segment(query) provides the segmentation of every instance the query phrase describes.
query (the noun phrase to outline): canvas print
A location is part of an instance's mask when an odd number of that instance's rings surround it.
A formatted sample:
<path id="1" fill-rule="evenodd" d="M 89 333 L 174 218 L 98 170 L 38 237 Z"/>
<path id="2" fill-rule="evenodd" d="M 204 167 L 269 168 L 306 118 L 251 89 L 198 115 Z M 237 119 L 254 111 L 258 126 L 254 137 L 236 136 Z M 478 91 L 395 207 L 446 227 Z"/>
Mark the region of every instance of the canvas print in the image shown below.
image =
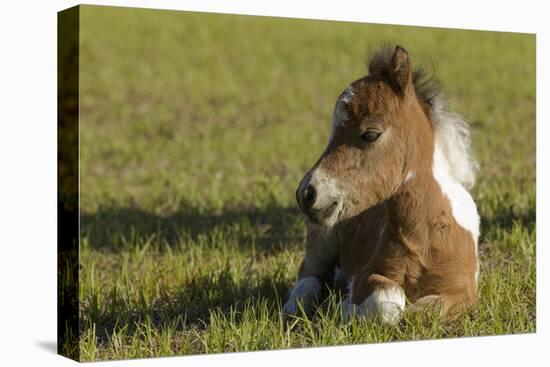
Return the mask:
<path id="1" fill-rule="evenodd" d="M 525 333 L 536 332 L 535 67 L 535 35 L 527 34 L 112 7 L 78 6 L 58 13 L 58 221 L 58 353 L 80 361 L 139 358 Z"/>

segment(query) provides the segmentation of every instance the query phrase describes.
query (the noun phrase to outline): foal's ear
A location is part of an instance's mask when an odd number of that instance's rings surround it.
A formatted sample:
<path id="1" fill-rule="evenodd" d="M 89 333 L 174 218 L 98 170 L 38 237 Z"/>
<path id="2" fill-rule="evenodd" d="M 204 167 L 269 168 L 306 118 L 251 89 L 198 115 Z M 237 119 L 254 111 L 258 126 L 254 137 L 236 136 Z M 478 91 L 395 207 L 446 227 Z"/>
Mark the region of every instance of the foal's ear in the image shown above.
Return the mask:
<path id="1" fill-rule="evenodd" d="M 407 87 L 412 81 L 412 75 L 410 65 L 409 55 L 405 49 L 399 46 L 396 46 L 394 53 L 392 57 L 391 64 L 392 69 L 391 71 L 392 77 L 394 81 L 399 87 L 402 93 L 405 93 Z"/>

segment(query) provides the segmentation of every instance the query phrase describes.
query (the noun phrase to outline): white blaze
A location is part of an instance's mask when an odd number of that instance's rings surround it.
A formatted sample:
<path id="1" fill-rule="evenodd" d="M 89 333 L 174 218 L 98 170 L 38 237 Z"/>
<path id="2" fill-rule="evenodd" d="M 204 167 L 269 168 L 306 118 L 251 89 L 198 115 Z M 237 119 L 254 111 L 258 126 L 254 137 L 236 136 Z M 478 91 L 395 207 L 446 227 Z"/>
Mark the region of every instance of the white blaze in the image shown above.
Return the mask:
<path id="1" fill-rule="evenodd" d="M 354 95 L 352 87 L 349 85 L 339 97 L 334 108 L 332 126 L 331 134 L 329 138 L 329 143 L 332 139 L 335 131 L 338 125 L 345 121 L 348 117 L 344 109 L 346 105 L 350 102 Z"/>

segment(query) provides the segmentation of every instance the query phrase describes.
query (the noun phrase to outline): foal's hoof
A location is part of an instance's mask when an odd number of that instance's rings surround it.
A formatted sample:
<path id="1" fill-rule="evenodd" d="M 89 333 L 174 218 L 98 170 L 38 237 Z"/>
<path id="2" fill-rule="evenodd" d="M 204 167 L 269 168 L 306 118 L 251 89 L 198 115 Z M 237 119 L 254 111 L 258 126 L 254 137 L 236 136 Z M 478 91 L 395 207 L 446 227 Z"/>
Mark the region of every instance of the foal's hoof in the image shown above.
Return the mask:
<path id="1" fill-rule="evenodd" d="M 313 313 L 313 303 L 311 300 L 307 301 L 302 299 L 291 299 L 283 306 L 282 313 L 285 318 L 289 318 L 292 316 L 300 316 L 304 314 L 309 318 Z"/>
<path id="2" fill-rule="evenodd" d="M 347 299 L 339 303 L 338 308 L 340 311 L 343 322 L 348 322 L 353 319 L 366 319 L 378 322 L 385 325 L 396 325 L 401 318 L 403 311 L 401 305 L 391 302 L 375 303 L 370 297 L 358 305 L 353 303 Z"/>
<path id="3" fill-rule="evenodd" d="M 287 302 L 283 307 L 283 314 L 290 316 L 300 316 L 302 309 L 308 318 L 312 313 L 315 302 L 321 291 L 321 285 L 319 281 L 316 277 L 311 276 L 309 277 L 305 277 L 299 280 L 291 291 L 290 296 Z"/>
<path id="4" fill-rule="evenodd" d="M 292 300 L 289 300 L 283 307 L 282 312 L 283 316 L 287 317 L 291 316 L 295 316 L 297 314 L 298 308 L 296 302 Z"/>

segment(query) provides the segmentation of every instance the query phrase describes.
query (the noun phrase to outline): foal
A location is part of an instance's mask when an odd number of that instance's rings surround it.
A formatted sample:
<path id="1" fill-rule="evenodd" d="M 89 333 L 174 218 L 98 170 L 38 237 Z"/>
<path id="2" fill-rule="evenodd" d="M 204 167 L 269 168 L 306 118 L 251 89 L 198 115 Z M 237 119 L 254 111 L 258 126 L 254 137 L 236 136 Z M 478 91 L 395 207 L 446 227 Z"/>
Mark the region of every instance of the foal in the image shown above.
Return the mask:
<path id="1" fill-rule="evenodd" d="M 352 83 L 338 98 L 334 111 L 331 137 L 323 154 L 303 178 L 296 193 L 299 208 L 308 218 L 306 253 L 300 268 L 297 283 L 283 309 L 284 314 L 297 314 L 299 300 L 307 313 L 311 313 L 315 299 L 320 295 L 322 284 L 332 278 L 336 268 L 336 281 L 346 279 L 349 293 L 341 305 L 344 317 L 356 315 L 376 318 L 385 323 L 396 323 L 405 309 L 406 299 L 416 309 L 427 307 L 438 311 L 446 318 L 454 318 L 465 307 L 476 302 L 478 270 L 477 246 L 479 231 L 479 218 L 475 203 L 466 189 L 474 185 L 476 164 L 469 155 L 469 126 L 457 115 L 444 111 L 432 82 L 426 81 L 421 71 L 412 71 L 408 53 L 398 45 L 394 50 L 388 47 L 373 56 L 369 64 L 369 75 Z"/>

